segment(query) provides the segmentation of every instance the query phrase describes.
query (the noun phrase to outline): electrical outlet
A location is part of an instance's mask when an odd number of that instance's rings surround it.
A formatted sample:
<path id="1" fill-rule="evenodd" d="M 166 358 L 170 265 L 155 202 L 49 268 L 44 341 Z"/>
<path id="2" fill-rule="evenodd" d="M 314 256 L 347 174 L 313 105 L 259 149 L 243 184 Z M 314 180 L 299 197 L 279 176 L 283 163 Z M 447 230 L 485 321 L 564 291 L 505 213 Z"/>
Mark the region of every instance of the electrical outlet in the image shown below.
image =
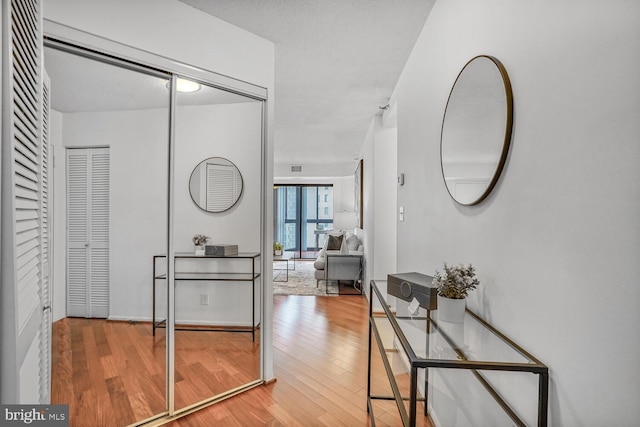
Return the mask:
<path id="1" fill-rule="evenodd" d="M 200 297 L 200 301 L 201 305 L 209 305 L 209 294 L 207 293 L 201 293 Z"/>

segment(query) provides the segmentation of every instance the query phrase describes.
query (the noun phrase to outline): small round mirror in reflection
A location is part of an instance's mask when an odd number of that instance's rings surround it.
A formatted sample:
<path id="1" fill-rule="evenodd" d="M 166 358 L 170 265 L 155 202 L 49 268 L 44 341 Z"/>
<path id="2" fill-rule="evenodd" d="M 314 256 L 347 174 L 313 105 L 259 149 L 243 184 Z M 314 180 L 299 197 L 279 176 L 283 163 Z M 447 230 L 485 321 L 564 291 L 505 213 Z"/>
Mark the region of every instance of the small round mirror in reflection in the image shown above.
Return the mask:
<path id="1" fill-rule="evenodd" d="M 513 115 L 513 106 L 511 85 L 505 68 L 497 59 L 489 56 L 477 56 L 469 61 L 459 74 L 450 93 L 443 120 L 441 139 L 441 161 L 443 177 L 448 191 L 453 199 L 463 205 L 474 205 L 486 198 L 496 184 L 505 162 L 511 138 Z"/>
<path id="2" fill-rule="evenodd" d="M 189 183 L 189 189 L 191 197 L 198 207 L 208 212 L 217 213 L 227 211 L 237 203 L 241 196 L 243 191 L 243 181 L 242 176 L 235 164 L 225 158 L 217 157 L 211 157 L 199 163 L 194 169 L 191 175 Z"/>

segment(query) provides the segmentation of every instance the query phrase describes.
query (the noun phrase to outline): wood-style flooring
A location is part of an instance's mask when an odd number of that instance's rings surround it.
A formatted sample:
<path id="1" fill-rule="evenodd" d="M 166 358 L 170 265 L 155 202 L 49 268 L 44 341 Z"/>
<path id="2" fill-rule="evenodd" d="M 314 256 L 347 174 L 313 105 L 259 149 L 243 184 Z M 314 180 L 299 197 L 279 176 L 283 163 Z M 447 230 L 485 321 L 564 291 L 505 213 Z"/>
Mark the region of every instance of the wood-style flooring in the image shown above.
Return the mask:
<path id="1" fill-rule="evenodd" d="M 245 426 L 369 426 L 366 401 L 368 330 L 368 304 L 363 296 L 323 297 L 301 296 L 275 296 L 274 301 L 274 370 L 277 381 L 257 387 L 168 424 L 174 427 Z M 145 419 L 165 408 L 164 385 L 164 339 L 152 338 L 149 324 L 133 324 L 86 319 L 64 319 L 54 325 L 52 367 L 52 402 L 70 403 L 71 426 L 122 426 Z M 247 362 L 248 369 L 238 369 L 237 360 L 258 357 L 258 345 L 251 345 L 251 335 L 238 333 L 184 332 L 188 346 L 182 354 L 176 354 L 176 409 L 217 393 L 211 385 L 227 381 L 243 383 L 249 378 L 256 377 L 258 364 Z M 375 401 L 376 425 L 387 426 L 401 425 L 393 402 Z M 376 373 L 373 390 L 383 392 L 388 391 L 383 367 L 378 356 L 372 363 Z M 207 337 L 216 336 L 218 341 L 221 334 L 226 334 L 230 340 L 214 351 L 208 347 L 211 343 Z M 398 376 L 402 388 L 405 378 Z M 423 418 L 421 426 L 430 425 Z"/>

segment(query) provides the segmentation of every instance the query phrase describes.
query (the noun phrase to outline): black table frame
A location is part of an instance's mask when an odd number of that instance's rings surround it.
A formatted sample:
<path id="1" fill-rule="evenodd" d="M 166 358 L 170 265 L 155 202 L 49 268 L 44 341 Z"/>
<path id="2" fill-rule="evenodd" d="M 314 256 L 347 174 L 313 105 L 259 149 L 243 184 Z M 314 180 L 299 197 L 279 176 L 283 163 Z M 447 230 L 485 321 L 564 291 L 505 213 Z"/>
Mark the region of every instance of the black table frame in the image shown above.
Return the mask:
<path id="1" fill-rule="evenodd" d="M 240 282 L 252 282 L 252 327 L 241 327 L 210 326 L 202 327 L 198 327 L 179 325 L 175 325 L 175 330 L 188 331 L 208 331 L 243 332 L 252 334 L 252 341 L 255 341 L 255 333 L 260 327 L 260 322 L 256 323 L 256 300 L 255 296 L 256 290 L 256 280 L 261 277 L 260 271 L 256 271 L 256 259 L 261 257 L 259 253 L 241 253 L 232 256 L 220 257 L 197 255 L 189 253 L 176 253 L 174 256 L 174 278 L 175 282 L 182 281 L 217 281 Z M 233 273 L 211 272 L 199 273 L 201 272 L 181 272 L 175 271 L 175 261 L 179 259 L 234 260 L 251 260 L 251 273 Z M 166 255 L 153 255 L 153 281 L 152 290 L 153 294 L 152 303 L 152 333 L 154 337 L 157 328 L 166 328 L 166 319 L 156 321 L 156 280 L 166 280 L 166 274 L 156 274 L 157 259 L 166 258 Z"/>

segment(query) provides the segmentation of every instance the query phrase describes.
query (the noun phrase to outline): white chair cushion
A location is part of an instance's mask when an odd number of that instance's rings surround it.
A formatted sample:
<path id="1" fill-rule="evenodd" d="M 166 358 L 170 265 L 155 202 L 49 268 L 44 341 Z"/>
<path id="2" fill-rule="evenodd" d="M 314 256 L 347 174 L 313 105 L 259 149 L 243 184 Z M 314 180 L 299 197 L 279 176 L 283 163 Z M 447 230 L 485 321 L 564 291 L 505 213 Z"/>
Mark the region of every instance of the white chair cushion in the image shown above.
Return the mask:
<path id="1" fill-rule="evenodd" d="M 346 255 L 348 255 L 349 254 L 348 243 L 346 236 L 344 239 L 343 237 L 342 244 L 340 249 L 340 253 Z"/>
<path id="2" fill-rule="evenodd" d="M 348 233 L 346 238 L 347 248 L 348 251 L 356 251 L 360 245 L 360 239 L 354 234 Z"/>

